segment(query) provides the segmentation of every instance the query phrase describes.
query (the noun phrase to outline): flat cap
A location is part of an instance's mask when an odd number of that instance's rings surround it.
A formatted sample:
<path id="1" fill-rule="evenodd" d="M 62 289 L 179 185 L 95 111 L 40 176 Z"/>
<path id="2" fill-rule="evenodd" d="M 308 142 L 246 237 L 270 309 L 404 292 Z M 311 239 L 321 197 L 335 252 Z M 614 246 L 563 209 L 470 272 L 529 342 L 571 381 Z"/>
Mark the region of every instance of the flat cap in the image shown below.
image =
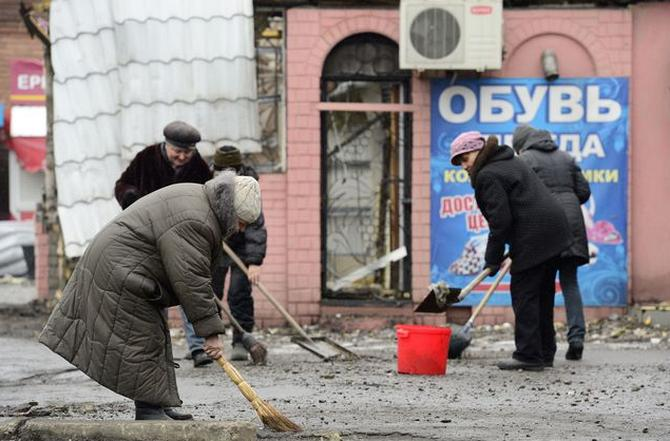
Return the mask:
<path id="1" fill-rule="evenodd" d="M 166 142 L 176 147 L 185 148 L 194 148 L 196 143 L 201 140 L 201 136 L 198 130 L 183 121 L 173 121 L 165 126 L 163 132 Z"/>

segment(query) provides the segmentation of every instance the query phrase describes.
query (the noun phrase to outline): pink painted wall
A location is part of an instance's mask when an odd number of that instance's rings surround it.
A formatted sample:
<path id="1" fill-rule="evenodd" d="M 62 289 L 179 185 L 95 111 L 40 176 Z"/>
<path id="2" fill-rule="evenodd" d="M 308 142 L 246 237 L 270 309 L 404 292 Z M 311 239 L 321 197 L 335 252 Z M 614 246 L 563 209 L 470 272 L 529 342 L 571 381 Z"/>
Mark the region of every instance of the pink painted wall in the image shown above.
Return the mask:
<path id="1" fill-rule="evenodd" d="M 540 62 L 540 56 L 543 49 L 550 48 L 556 52 L 559 63 L 559 71 L 562 77 L 597 76 L 627 76 L 631 75 L 632 52 L 631 48 L 632 22 L 630 10 L 624 9 L 581 9 L 577 10 L 565 9 L 530 9 L 505 11 L 504 16 L 504 44 L 506 55 L 502 71 L 493 76 L 511 76 L 543 77 Z"/>
<path id="2" fill-rule="evenodd" d="M 670 246 L 670 230 L 668 224 L 670 209 L 667 199 L 670 194 L 670 173 L 668 169 L 670 162 L 670 125 L 670 3 L 665 3 L 640 4 L 633 7 L 633 62 L 631 88 L 632 94 L 630 111 L 631 121 L 631 167 L 630 172 L 632 183 L 631 195 L 632 219 L 632 267 L 633 301 L 640 302 L 670 301 L 670 266 L 666 253 Z"/>
<path id="3" fill-rule="evenodd" d="M 637 76 L 632 82 L 632 139 L 633 219 L 632 248 L 633 286 L 638 301 L 670 283 L 670 272 L 660 256 L 661 250 L 670 246 L 670 231 L 663 229 L 666 209 L 659 213 L 658 195 L 670 189 L 670 174 L 665 169 L 670 152 L 652 149 L 658 139 L 668 139 L 669 94 L 667 84 L 670 77 L 670 36 L 665 29 L 670 18 L 670 4 L 636 6 L 632 9 L 533 9 L 504 11 L 504 24 L 506 56 L 502 71 L 489 73 L 493 76 L 541 76 L 540 52 L 550 46 L 558 55 L 561 76 Z M 374 32 L 398 41 L 398 10 L 363 10 L 295 8 L 287 12 L 287 173 L 277 175 L 264 175 L 261 180 L 269 237 L 269 251 L 263 270 L 264 283 L 301 322 L 315 322 L 320 314 L 320 121 L 316 105 L 319 100 L 319 83 L 323 62 L 332 48 L 344 38 L 358 33 Z M 412 101 L 414 108 L 412 178 L 413 182 L 412 245 L 414 299 L 420 300 L 429 281 L 430 227 L 429 163 L 430 159 L 430 112 L 429 81 L 415 76 L 412 82 Z M 261 296 L 256 295 L 259 325 L 281 324 L 281 318 Z M 511 319 L 509 308 L 491 308 L 481 317 L 484 323 L 493 323 Z M 599 307 L 600 315 L 621 310 Z M 636 145 L 647 150 L 643 155 L 635 152 Z M 659 54 L 666 58 L 659 63 Z"/>

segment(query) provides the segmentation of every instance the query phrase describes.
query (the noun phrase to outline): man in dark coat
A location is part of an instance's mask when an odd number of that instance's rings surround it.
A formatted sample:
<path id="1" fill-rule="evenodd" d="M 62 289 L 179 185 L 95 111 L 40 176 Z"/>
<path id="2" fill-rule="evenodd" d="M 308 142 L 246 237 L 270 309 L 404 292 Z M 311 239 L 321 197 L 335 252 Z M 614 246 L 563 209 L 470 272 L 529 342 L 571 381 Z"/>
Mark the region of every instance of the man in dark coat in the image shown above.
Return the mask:
<path id="1" fill-rule="evenodd" d="M 115 197 L 124 210 L 140 198 L 159 189 L 175 183 L 193 183 L 204 184 L 212 176 L 207 164 L 200 155 L 196 148 L 196 144 L 202 139 L 197 129 L 182 121 L 175 121 L 166 125 L 163 131 L 165 142 L 152 145 L 139 152 L 115 184 Z M 205 366 L 213 361 L 203 351 L 204 340 L 196 335 L 191 324 L 181 309 L 182 321 L 189 351 L 195 367 Z"/>
<path id="2" fill-rule="evenodd" d="M 491 275 L 497 273 L 504 258 L 505 246 L 509 244 L 509 254 L 512 260 L 511 272 L 511 287 L 512 305 L 515 315 L 515 340 L 516 348 L 512 360 L 499 363 L 498 368 L 506 370 L 541 370 L 546 366 L 552 366 L 556 348 L 553 318 L 555 283 L 559 255 L 570 245 L 571 241 L 568 224 L 562 209 L 532 170 L 516 157 L 510 147 L 498 144 L 497 138 L 490 136 L 486 142 L 479 132 L 467 132 L 458 136 L 451 145 L 451 162 L 464 168 L 469 173 L 478 206 L 489 224 L 489 234 L 485 256 L 486 266 L 491 269 Z"/>
<path id="3" fill-rule="evenodd" d="M 196 149 L 196 145 L 201 139 L 199 132 L 193 127 L 182 121 L 175 121 L 165 126 L 164 130 L 165 142 L 150 145 L 138 153 L 115 184 L 115 197 L 124 210 L 138 199 L 154 191 L 171 184 L 189 182 L 203 184 L 212 177 L 208 166 Z"/>
<path id="4" fill-rule="evenodd" d="M 64 290 L 62 298 L 54 310 L 40 336 L 40 341 L 103 386 L 136 402 L 136 419 L 169 419 L 164 408 L 181 405 L 176 382 L 169 330 L 163 311 L 166 307 L 181 305 L 199 336 L 205 339 L 205 349 L 212 358 L 219 358 L 223 350 L 219 335 L 224 333 L 224 324 L 219 315 L 211 283 L 211 262 L 221 251 L 221 241 L 256 220 L 260 214 L 260 189 L 257 182 L 251 178 L 225 173 L 203 185 L 187 183 L 170 186 L 149 194 L 121 213 L 101 230 L 84 252 Z"/>
<path id="5" fill-rule="evenodd" d="M 227 300 L 231 313 L 246 332 L 252 332 L 255 323 L 254 316 L 254 304 L 251 284 L 256 284 L 260 279 L 260 268 L 266 255 L 267 237 L 263 213 L 261 213 L 257 221 L 247 226 L 243 232 L 239 232 L 231 237 L 227 242 L 231 249 L 237 254 L 248 269 L 249 277 L 224 254 L 213 274 L 213 284 L 216 294 L 222 297 L 226 274 L 230 271 L 230 279 Z M 212 161 L 212 169 L 215 176 L 225 170 L 232 170 L 241 176 L 248 176 L 258 181 L 259 177 L 253 167 L 243 164 L 240 150 L 233 146 L 222 146 L 216 151 Z M 245 360 L 249 357 L 247 351 L 242 342 L 242 336 L 238 330 L 233 328 L 231 360 Z"/>
<path id="6" fill-rule="evenodd" d="M 535 129 L 527 125 L 519 125 L 513 134 L 513 147 L 523 161 L 531 167 L 552 193 L 566 214 L 574 240 L 571 246 L 561 254 L 559 266 L 559 278 L 565 302 L 566 315 L 569 329 L 567 336 L 569 347 L 565 358 L 569 360 L 578 360 L 582 357 L 584 338 L 586 330 L 581 296 L 577 276 L 577 267 L 589 263 L 588 243 L 585 225 L 580 205 L 590 198 L 591 193 L 589 185 L 575 161 L 567 152 L 559 150 L 548 131 Z"/>

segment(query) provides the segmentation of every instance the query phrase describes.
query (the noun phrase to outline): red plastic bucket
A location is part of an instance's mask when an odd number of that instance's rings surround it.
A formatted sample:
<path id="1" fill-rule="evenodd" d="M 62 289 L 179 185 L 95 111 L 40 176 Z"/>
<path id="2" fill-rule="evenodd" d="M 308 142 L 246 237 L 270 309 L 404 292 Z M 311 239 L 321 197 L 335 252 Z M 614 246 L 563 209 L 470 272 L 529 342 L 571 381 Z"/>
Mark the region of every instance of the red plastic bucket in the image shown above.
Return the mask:
<path id="1" fill-rule="evenodd" d="M 397 372 L 403 374 L 428 375 L 444 375 L 446 371 L 451 328 L 411 325 L 396 325 L 397 347 Z"/>

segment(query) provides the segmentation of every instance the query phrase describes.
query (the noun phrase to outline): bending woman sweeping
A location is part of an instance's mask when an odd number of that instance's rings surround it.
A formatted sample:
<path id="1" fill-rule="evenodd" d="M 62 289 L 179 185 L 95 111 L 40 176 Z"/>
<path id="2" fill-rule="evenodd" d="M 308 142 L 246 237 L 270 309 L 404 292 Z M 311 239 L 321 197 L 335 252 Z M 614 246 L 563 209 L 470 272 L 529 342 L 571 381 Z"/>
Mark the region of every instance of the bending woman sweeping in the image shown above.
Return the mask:
<path id="1" fill-rule="evenodd" d="M 165 187 L 141 198 L 120 214 L 99 232 L 83 254 L 65 288 L 63 297 L 53 312 L 40 337 L 40 341 L 103 386 L 135 401 L 136 419 L 184 419 L 184 415 L 170 408 L 182 405 L 177 390 L 169 330 L 163 308 L 181 304 L 197 334 L 205 339 L 205 351 L 216 360 L 221 354 L 223 347 L 218 335 L 224 333 L 224 324 L 219 316 L 211 283 L 211 260 L 221 253 L 221 241 L 257 219 L 261 211 L 260 190 L 256 180 L 227 172 L 203 185 L 190 183 L 177 184 Z"/>
<path id="2" fill-rule="evenodd" d="M 540 370 L 552 366 L 556 348 L 553 318 L 556 274 L 559 254 L 571 244 L 571 238 L 565 214 L 545 186 L 530 168 L 514 155 L 512 148 L 498 144 L 497 137 L 491 136 L 485 141 L 480 132 L 473 131 L 460 134 L 451 144 L 451 163 L 459 165 L 469 173 L 478 206 L 489 224 L 489 233 L 485 256 L 486 266 L 491 269 L 491 277 L 497 273 L 503 260 L 506 245 L 509 245 L 512 304 L 515 316 L 515 349 L 512 360 L 498 363 L 498 368 L 506 370 Z"/>

